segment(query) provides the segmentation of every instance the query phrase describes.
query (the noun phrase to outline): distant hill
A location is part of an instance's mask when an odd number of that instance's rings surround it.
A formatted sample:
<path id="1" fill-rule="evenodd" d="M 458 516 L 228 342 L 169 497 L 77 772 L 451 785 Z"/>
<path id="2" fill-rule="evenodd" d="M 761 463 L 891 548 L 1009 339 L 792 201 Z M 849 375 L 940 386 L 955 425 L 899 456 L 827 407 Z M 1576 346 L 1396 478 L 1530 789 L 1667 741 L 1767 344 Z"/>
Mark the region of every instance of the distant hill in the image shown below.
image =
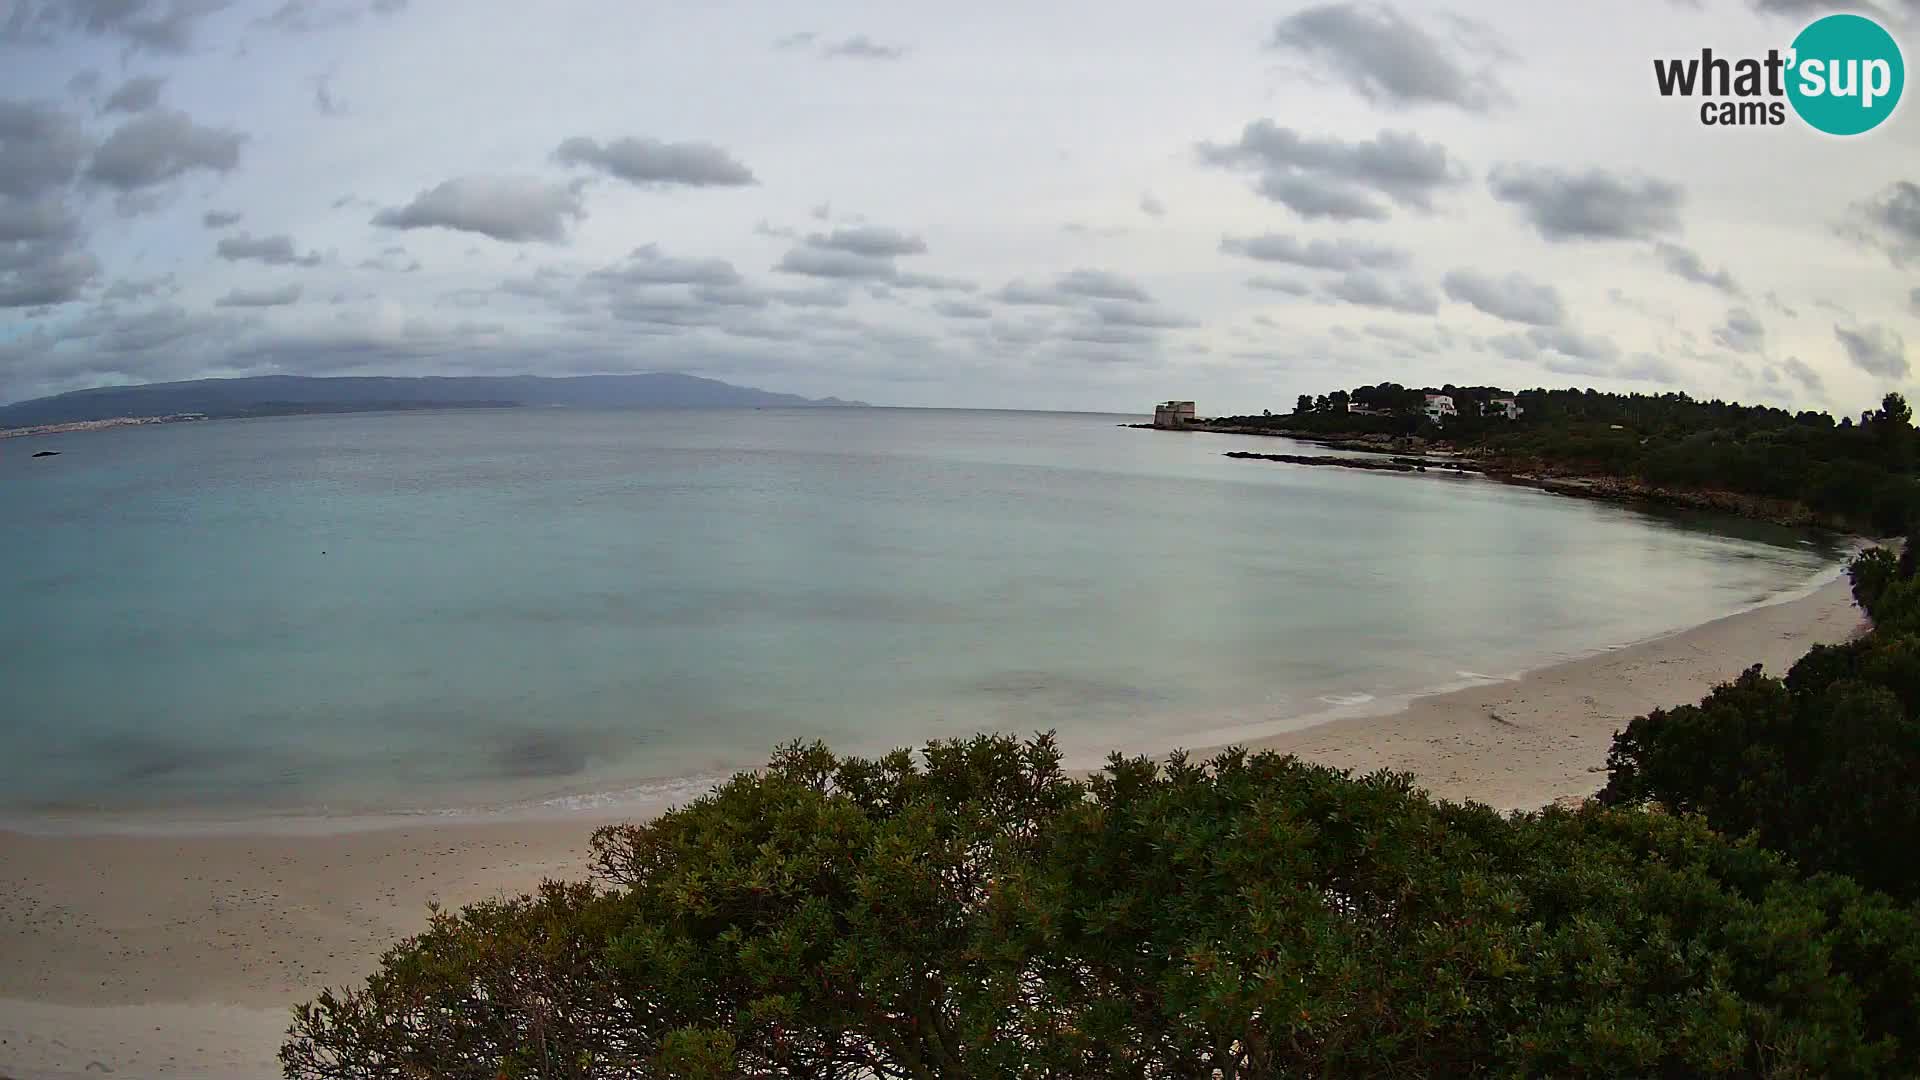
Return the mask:
<path id="1" fill-rule="evenodd" d="M 775 393 L 677 373 L 646 373 L 555 378 L 535 376 L 429 377 L 314 377 L 280 376 L 201 380 L 88 389 L 0 406 L 0 428 L 195 412 L 215 417 L 447 407 L 554 406 L 617 408 L 704 408 L 857 406 L 865 403 Z"/>

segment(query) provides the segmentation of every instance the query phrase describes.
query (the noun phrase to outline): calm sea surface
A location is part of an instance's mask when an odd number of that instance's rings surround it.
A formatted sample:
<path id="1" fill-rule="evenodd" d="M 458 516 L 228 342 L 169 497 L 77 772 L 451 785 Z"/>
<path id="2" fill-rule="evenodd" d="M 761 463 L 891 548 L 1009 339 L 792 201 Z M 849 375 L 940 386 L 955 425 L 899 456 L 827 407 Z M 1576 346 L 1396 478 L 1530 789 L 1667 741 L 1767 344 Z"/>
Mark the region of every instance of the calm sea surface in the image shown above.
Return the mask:
<path id="1" fill-rule="evenodd" d="M 1722 521 L 1659 516 L 1477 480 L 1364 473 L 1223 458 L 1228 449 L 1291 450 L 1283 441 L 1128 430 L 1103 416 L 870 409 L 711 412 L 518 410 L 287 418 L 153 427 L 0 442 L 0 813 L 334 814 L 531 804 L 658 785 L 759 763 L 774 744 L 802 736 L 860 752 L 986 729 L 1058 729 L 1071 750 L 1168 747 L 1201 733 L 1277 730 L 1331 710 L 1494 676 L 1659 634 L 1795 591 L 1835 566 L 1837 550 L 1802 534 Z"/>

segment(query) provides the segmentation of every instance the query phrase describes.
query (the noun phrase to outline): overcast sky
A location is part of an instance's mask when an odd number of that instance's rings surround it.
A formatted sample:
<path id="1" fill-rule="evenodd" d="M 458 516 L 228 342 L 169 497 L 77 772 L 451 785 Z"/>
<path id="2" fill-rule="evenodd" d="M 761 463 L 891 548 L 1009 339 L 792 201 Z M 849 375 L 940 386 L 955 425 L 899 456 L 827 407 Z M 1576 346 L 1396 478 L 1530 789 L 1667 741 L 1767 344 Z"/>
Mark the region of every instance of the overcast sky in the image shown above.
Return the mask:
<path id="1" fill-rule="evenodd" d="M 1165 397 L 1195 398 L 1202 414 L 1289 407 L 1295 395 L 1383 380 L 1667 390 L 1857 413 L 1888 389 L 1910 390 L 1920 328 L 1920 130 L 1912 100 L 1872 134 L 1841 140 L 1804 127 L 1703 128 L 1696 104 L 1656 95 L 1653 58 L 1782 48 L 1828 5 L 1789 0 L 1316 4 L 975 1 L 966 5 L 528 0 L 0 0 L 0 402 L 93 385 L 220 375 L 683 371 L 771 389 L 892 404 L 1141 411 Z M 1918 4 L 1878 10 L 1914 60 Z"/>

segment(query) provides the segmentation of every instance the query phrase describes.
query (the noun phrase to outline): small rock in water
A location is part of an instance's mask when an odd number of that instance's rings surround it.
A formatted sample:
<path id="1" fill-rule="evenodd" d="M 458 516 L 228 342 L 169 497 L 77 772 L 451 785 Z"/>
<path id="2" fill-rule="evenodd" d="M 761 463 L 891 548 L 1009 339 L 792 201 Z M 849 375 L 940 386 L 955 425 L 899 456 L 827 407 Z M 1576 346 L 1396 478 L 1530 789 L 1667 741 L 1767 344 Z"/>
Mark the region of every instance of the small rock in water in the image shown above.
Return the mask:
<path id="1" fill-rule="evenodd" d="M 57 451 L 41 451 L 33 454 L 32 457 L 37 458 L 41 458 L 55 456 L 59 456 L 61 452 Z"/>

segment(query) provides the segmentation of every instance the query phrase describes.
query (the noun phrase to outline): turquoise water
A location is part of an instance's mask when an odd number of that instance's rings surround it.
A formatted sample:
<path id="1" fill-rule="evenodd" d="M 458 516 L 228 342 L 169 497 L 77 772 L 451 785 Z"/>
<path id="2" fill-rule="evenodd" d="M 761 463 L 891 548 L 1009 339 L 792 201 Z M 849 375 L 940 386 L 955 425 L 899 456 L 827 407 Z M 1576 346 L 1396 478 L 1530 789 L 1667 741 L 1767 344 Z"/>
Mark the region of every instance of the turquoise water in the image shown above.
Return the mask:
<path id="1" fill-rule="evenodd" d="M 802 736 L 861 751 L 986 729 L 1057 729 L 1074 750 L 1171 746 L 1198 732 L 1289 724 L 1329 709 L 1515 671 L 1680 628 L 1801 588 L 1839 558 L 1834 548 L 1787 530 L 1663 516 L 1477 480 L 1352 472 L 1222 458 L 1227 449 L 1298 450 L 1279 440 L 1133 431 L 1106 416 L 872 409 L 661 413 L 532 410 L 304 417 L 139 428 L 0 442 L 0 804 L 6 812 L 346 813 L 505 805 L 634 788 L 756 764 L 775 743 Z"/>

